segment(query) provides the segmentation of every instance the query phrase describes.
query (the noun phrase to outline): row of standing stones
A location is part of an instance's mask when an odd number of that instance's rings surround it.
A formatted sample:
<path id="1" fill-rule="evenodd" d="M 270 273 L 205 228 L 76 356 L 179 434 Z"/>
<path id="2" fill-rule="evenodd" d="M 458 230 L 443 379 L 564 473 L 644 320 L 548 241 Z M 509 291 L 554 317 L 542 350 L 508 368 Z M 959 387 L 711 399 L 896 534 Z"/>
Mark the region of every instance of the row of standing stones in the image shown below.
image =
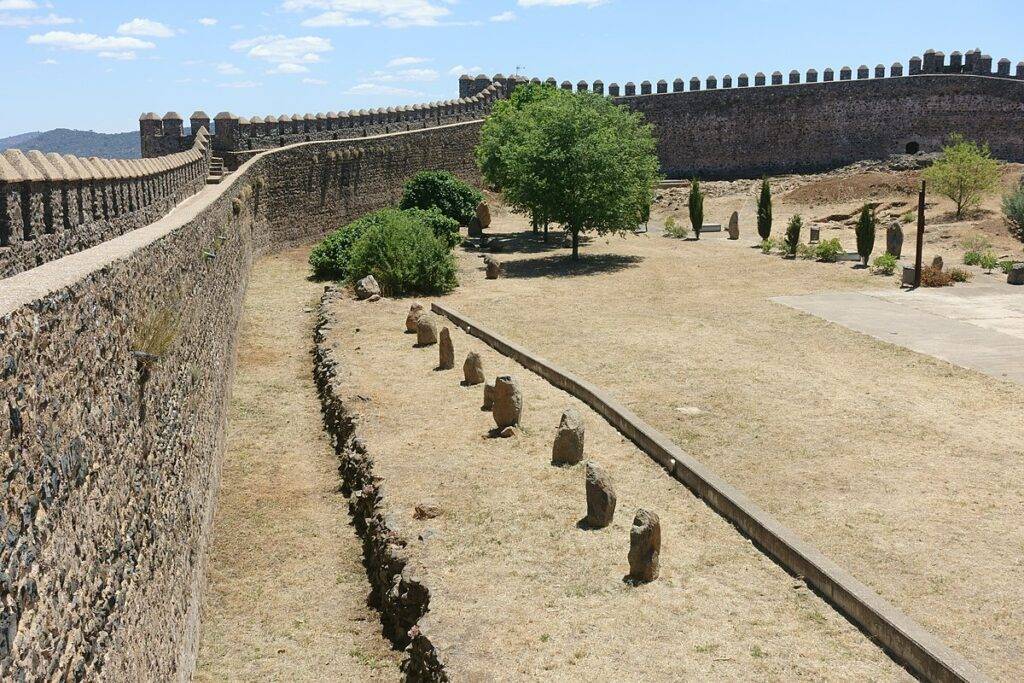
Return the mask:
<path id="1" fill-rule="evenodd" d="M 482 360 L 477 352 L 469 352 L 463 365 L 464 378 L 462 385 L 467 387 L 484 385 L 484 400 L 482 408 L 491 412 L 496 425 L 495 435 L 505 438 L 515 436 L 520 425 L 523 409 L 523 395 L 517 380 L 511 375 L 498 376 L 492 384 L 486 382 Z M 628 578 L 634 584 L 646 583 L 658 578 L 661 543 L 660 519 L 657 514 L 641 508 L 636 513 L 631 529 L 628 559 L 630 570 Z M 618 503 L 612 479 L 599 464 L 589 460 L 585 465 L 585 486 L 587 513 L 579 526 L 590 529 L 603 529 L 611 524 Z M 455 365 L 455 354 L 450 331 L 447 325 L 438 331 L 438 317 L 424 309 L 421 304 L 413 303 L 405 321 L 406 332 L 417 336 L 416 347 L 439 346 L 439 370 L 452 370 Z M 556 432 L 552 450 L 552 465 L 561 467 L 578 466 L 584 459 L 585 429 L 583 418 L 571 405 L 563 412 Z"/>

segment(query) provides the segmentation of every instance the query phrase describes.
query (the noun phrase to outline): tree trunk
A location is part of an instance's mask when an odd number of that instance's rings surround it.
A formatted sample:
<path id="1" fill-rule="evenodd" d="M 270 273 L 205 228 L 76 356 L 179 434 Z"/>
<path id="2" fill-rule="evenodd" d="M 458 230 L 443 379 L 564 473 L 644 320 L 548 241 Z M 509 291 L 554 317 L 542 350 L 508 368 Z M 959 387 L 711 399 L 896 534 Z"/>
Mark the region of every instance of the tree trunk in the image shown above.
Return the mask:
<path id="1" fill-rule="evenodd" d="M 579 258 L 579 253 L 578 249 L 579 245 L 579 233 L 578 229 L 574 228 L 570 228 L 572 237 L 572 260 L 577 261 Z"/>
<path id="2" fill-rule="evenodd" d="M 549 223 L 548 221 L 544 221 L 544 232 L 543 241 L 546 242 L 548 241 L 548 235 Z"/>

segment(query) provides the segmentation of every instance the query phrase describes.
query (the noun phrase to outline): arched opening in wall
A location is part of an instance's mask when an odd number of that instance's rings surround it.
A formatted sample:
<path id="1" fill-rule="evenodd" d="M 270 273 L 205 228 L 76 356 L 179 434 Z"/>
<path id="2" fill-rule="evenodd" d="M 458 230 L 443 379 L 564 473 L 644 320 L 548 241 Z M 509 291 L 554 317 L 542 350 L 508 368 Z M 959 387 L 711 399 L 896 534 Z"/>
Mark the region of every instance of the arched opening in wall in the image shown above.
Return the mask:
<path id="1" fill-rule="evenodd" d="M 905 148 L 906 154 L 912 155 L 917 154 L 920 150 L 919 143 L 915 141 L 911 141 L 906 144 Z"/>

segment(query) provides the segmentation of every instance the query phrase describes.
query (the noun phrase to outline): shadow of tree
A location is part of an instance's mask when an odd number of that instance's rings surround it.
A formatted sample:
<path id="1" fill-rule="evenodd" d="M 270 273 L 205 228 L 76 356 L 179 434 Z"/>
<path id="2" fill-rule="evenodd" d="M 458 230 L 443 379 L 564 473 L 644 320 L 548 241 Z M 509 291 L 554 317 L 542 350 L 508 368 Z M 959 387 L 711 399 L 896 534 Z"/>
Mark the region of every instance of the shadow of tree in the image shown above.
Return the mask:
<path id="1" fill-rule="evenodd" d="M 549 229 L 548 241 L 544 241 L 543 232 L 535 233 L 531 230 L 514 233 L 505 233 L 488 236 L 487 245 L 477 251 L 499 253 L 545 253 L 566 248 L 566 240 L 564 231 L 560 229 Z M 589 243 L 592 238 L 581 234 L 580 241 L 581 246 Z"/>
<path id="2" fill-rule="evenodd" d="M 556 255 L 505 262 L 503 266 L 505 276 L 511 278 L 525 278 L 582 276 L 621 271 L 639 264 L 645 259 L 634 255 L 608 254 L 591 255 L 581 254 L 578 261 L 572 261 L 569 254 Z"/>

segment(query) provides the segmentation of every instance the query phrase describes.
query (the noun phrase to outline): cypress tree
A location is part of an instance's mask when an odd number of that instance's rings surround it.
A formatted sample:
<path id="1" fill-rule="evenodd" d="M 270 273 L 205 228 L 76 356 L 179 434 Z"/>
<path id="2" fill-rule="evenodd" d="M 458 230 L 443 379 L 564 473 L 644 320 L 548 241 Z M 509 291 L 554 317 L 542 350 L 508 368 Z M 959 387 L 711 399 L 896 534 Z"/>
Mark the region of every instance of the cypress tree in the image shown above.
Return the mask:
<path id="1" fill-rule="evenodd" d="M 874 211 L 869 205 L 865 204 L 862 209 L 856 228 L 856 234 L 857 250 L 862 259 L 862 263 L 866 267 L 874 246 L 876 231 L 876 227 L 877 219 Z"/>
<path id="2" fill-rule="evenodd" d="M 772 204 L 770 187 L 766 176 L 762 183 L 757 209 L 757 220 L 758 232 L 762 240 L 770 238 L 772 223 Z"/>
<path id="3" fill-rule="evenodd" d="M 792 217 L 787 228 L 786 245 L 791 256 L 795 256 L 798 247 L 800 234 L 802 226 L 802 217 L 798 214 Z"/>
<path id="4" fill-rule="evenodd" d="M 699 239 L 704 216 L 703 206 L 704 196 L 700 189 L 699 180 L 695 177 L 692 182 L 689 198 L 689 213 L 692 227 L 694 231 L 696 239 Z"/>

